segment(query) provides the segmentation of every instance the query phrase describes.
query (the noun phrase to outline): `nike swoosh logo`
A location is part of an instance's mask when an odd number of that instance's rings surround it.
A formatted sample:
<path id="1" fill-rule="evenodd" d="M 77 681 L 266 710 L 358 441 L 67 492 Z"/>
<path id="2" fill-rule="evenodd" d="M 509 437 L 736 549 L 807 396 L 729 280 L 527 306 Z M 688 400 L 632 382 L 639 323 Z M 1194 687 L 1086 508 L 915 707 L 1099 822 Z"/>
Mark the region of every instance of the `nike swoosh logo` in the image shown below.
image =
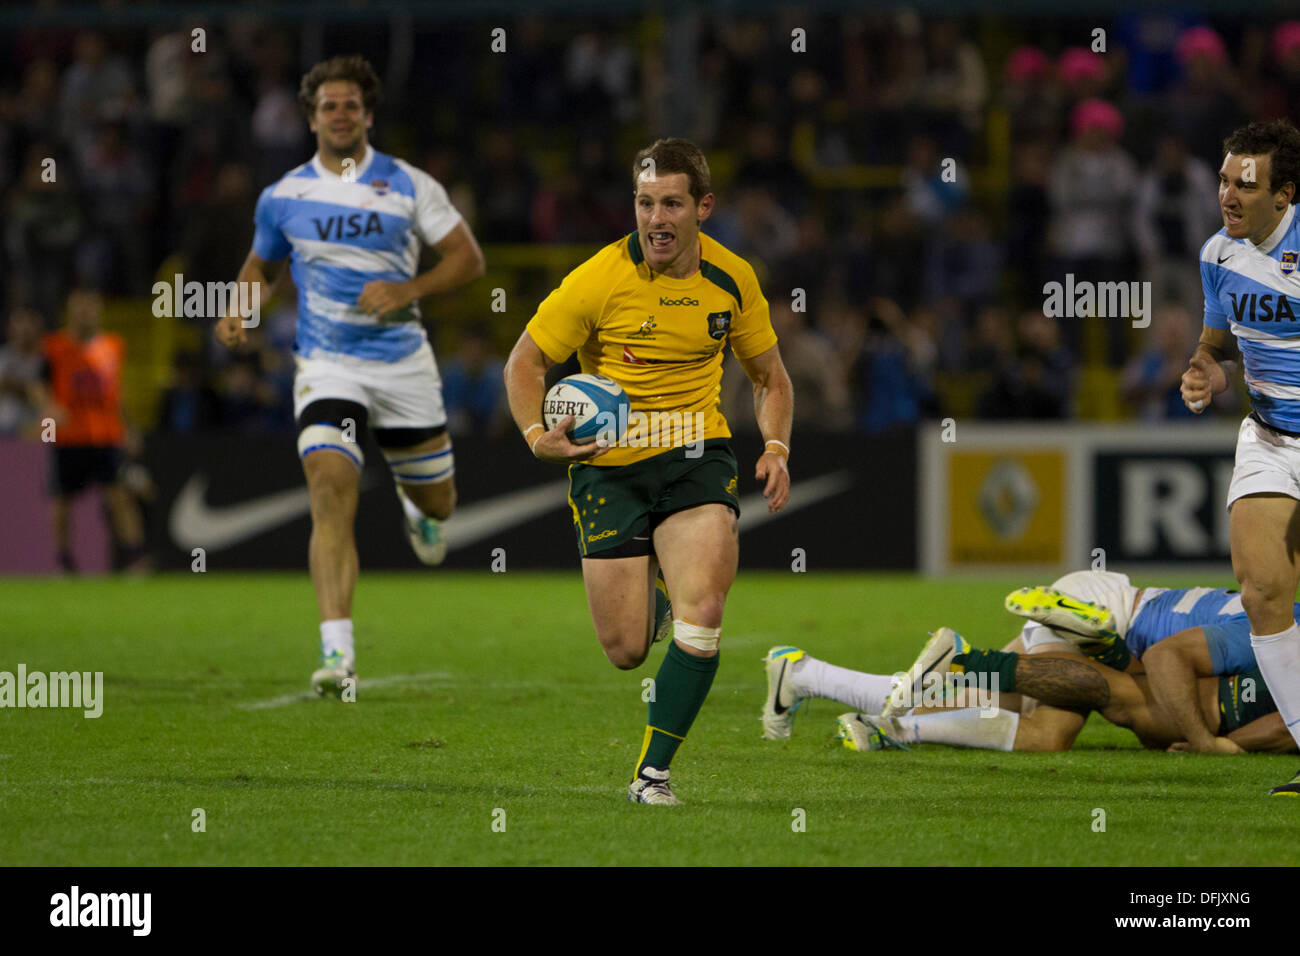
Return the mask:
<path id="1" fill-rule="evenodd" d="M 449 550 L 470 545 L 501 531 L 515 527 L 549 511 L 561 509 L 568 510 L 567 497 L 570 483 L 566 479 L 503 495 L 478 503 L 457 507 L 452 516 L 444 524 Z"/>
<path id="2" fill-rule="evenodd" d="M 204 501 L 209 482 L 203 474 L 195 474 L 185 483 L 172 505 L 168 526 L 172 541 L 184 552 L 199 546 L 210 552 L 228 548 L 310 513 L 310 500 L 306 487 L 289 489 L 233 505 L 213 508 Z M 561 480 L 496 497 L 482 502 L 460 506 L 444 525 L 449 551 L 465 547 L 553 510 L 567 507 L 568 480 Z M 792 484 L 790 502 L 779 514 L 768 514 L 762 493 L 748 495 L 740 501 L 742 513 L 738 530 L 742 532 L 839 494 L 853 485 L 852 472 L 844 471 Z M 365 483 L 362 493 L 383 482 Z"/>
<path id="3" fill-rule="evenodd" d="M 215 508 L 205 502 L 208 479 L 199 473 L 189 479 L 175 499 L 169 521 L 169 531 L 176 546 L 186 551 L 199 546 L 210 552 L 233 546 L 310 513 L 310 498 L 306 487 L 301 487 L 275 493 L 237 504 Z M 450 550 L 468 546 L 500 531 L 517 526 L 549 511 L 567 508 L 568 481 L 562 480 L 458 508 L 445 525 Z M 363 478 L 362 494 L 385 482 Z"/>
<path id="4" fill-rule="evenodd" d="M 208 552 L 220 550 L 254 537 L 310 512 L 310 498 L 305 486 L 274 493 L 235 505 L 213 508 L 207 505 L 205 497 L 209 482 L 206 476 L 195 473 L 184 485 L 173 503 L 168 526 L 172 540 L 180 550 L 188 551 L 195 547 L 202 547 Z"/>
<path id="5" fill-rule="evenodd" d="M 1232 253 L 1231 255 L 1221 258 L 1217 259 L 1217 264 L 1221 264 L 1231 258 L 1232 258 Z"/>
<path id="6" fill-rule="evenodd" d="M 737 529 L 742 533 L 803 508 L 813 505 L 844 492 L 854 484 L 852 472 L 842 471 L 791 484 L 789 503 L 779 512 L 773 515 L 767 511 L 767 501 L 761 493 L 752 494 L 740 499 L 741 516 Z"/>
<path id="7" fill-rule="evenodd" d="M 785 673 L 789 665 L 788 661 L 783 661 L 781 669 L 779 674 L 773 702 L 773 709 L 777 715 L 783 714 L 789 709 L 779 704 L 781 689 Z"/>
<path id="8" fill-rule="evenodd" d="M 943 657 L 934 662 L 921 673 L 920 678 L 923 678 L 936 668 L 943 661 Z"/>

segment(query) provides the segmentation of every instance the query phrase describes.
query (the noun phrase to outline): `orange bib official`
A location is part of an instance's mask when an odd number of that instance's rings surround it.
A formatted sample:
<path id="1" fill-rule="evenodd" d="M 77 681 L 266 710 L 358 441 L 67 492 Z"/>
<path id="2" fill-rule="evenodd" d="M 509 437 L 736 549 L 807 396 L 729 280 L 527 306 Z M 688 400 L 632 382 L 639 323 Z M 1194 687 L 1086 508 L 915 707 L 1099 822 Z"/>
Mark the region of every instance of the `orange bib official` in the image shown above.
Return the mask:
<path id="1" fill-rule="evenodd" d="M 57 425 L 56 440 L 60 446 L 116 446 L 124 441 L 125 428 L 121 413 L 121 373 L 126 347 L 120 336 L 112 333 L 101 333 L 82 343 L 64 331 L 57 331 L 46 336 L 42 344 L 49 368 L 49 383 L 55 401 L 68 410 L 68 420 Z"/>

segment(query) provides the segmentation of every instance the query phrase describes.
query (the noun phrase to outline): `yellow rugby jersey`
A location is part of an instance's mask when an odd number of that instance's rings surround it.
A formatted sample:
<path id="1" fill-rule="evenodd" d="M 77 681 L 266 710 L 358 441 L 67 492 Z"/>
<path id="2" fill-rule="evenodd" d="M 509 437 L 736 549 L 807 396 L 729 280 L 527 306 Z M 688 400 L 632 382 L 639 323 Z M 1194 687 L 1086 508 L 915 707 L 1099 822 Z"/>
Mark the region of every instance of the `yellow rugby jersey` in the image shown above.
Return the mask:
<path id="1" fill-rule="evenodd" d="M 551 360 L 560 364 L 576 351 L 583 372 L 607 376 L 620 384 L 629 396 L 633 412 L 628 433 L 618 446 L 591 464 L 617 466 L 639 461 L 690 441 L 731 436 L 719 406 L 723 352 L 728 339 L 738 358 L 753 358 L 777 344 L 767 305 L 751 265 L 702 232 L 700 271 L 685 280 L 650 273 L 635 233 L 609 245 L 573 270 L 541 304 L 526 328 L 531 338 Z M 703 434 L 688 429 L 702 424 Z"/>

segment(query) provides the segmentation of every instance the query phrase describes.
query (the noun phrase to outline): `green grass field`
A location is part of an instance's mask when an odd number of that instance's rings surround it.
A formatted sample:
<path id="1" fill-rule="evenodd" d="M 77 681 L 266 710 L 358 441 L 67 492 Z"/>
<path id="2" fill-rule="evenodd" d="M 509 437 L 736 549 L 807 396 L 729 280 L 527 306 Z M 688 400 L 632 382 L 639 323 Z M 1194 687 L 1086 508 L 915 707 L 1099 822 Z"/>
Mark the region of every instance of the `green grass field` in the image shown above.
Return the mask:
<path id="1" fill-rule="evenodd" d="M 314 603 L 307 575 L 187 575 L 139 579 L 0 580 L 4 625 L 0 669 L 104 671 L 104 711 L 97 720 L 71 710 L 0 709 L 0 815 L 4 865 L 618 864 L 1123 865 L 1294 865 L 1300 861 L 1300 806 L 1263 795 L 1295 772 L 1299 757 L 1210 758 L 1140 751 L 1133 736 L 1093 718 L 1070 754 L 1014 754 L 925 746 L 913 752 L 851 753 L 831 738 L 839 704 L 806 704 L 788 744 L 761 740 L 758 717 L 765 686 L 759 659 L 773 643 L 793 643 L 838 664 L 887 673 L 907 667 L 929 628 L 948 623 L 984 646 L 1000 646 L 1017 628 L 999 602 L 1017 580 L 933 582 L 910 576 L 742 573 L 729 599 L 721 669 L 708 703 L 674 765 L 674 788 L 686 805 L 665 809 L 627 804 L 624 792 L 644 731 L 641 679 L 655 675 L 662 649 L 640 671 L 618 672 L 606 662 L 593 636 L 577 571 L 558 574 L 363 574 L 356 601 L 359 692 L 356 704 L 314 700 L 303 693 L 318 653 Z M 1106 832 L 1093 832 L 1095 808 L 1106 811 Z M 192 830 L 194 809 L 204 810 L 206 832 Z M 805 832 L 792 829 L 796 809 L 804 810 Z"/>

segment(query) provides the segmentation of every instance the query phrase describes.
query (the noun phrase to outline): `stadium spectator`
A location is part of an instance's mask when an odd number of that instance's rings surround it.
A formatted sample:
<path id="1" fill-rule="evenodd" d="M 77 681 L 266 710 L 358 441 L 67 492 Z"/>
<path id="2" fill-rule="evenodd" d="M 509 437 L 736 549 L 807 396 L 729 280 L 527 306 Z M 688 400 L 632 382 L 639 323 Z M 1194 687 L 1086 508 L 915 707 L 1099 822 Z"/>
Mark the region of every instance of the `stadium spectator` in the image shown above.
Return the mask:
<path id="1" fill-rule="evenodd" d="M 918 90 L 917 105 L 925 117 L 927 132 L 937 140 L 944 155 L 966 158 L 973 142 L 983 126 L 987 81 L 983 58 L 975 44 L 963 38 L 956 21 L 948 18 L 927 20 L 924 36 L 925 73 Z"/>
<path id="2" fill-rule="evenodd" d="M 989 305 L 979 310 L 973 324 L 973 330 L 965 350 L 965 371 L 994 373 L 1014 358 L 1015 340 L 1009 314 L 1003 306 Z"/>
<path id="3" fill-rule="evenodd" d="M 1122 381 L 1124 399 L 1134 407 L 1143 421 L 1153 422 L 1195 418 L 1195 414 L 1182 401 L 1180 388 L 1181 378 L 1187 367 L 1187 356 L 1195 347 L 1196 325 L 1188 309 L 1182 306 L 1171 306 L 1156 311 L 1146 338 L 1151 343 L 1147 349 L 1133 358 L 1125 368 Z"/>
<path id="4" fill-rule="evenodd" d="M 933 375 L 937 356 L 933 312 L 919 311 L 909 320 L 897 303 L 878 296 L 869 303 L 869 321 L 867 338 L 859 366 L 861 379 L 860 392 L 862 398 L 858 413 L 858 427 L 869 433 L 877 433 L 900 427 L 913 426 L 934 409 Z"/>
<path id="5" fill-rule="evenodd" d="M 72 499 L 93 484 L 102 487 L 115 546 L 114 567 L 136 570 L 147 567 L 142 520 L 138 506 L 120 479 L 120 469 L 128 434 L 122 410 L 121 377 L 125 359 L 125 344 L 118 334 L 101 332 L 103 300 L 98 292 L 79 287 L 67 296 L 67 328 L 45 336 L 41 344 L 44 357 L 43 382 L 35 388 L 43 417 L 53 418 L 55 428 L 51 451 L 51 512 L 58 564 L 65 572 L 77 570 L 71 544 L 69 511 Z"/>
<path id="6" fill-rule="evenodd" d="M 504 363 L 496 353 L 488 330 L 480 325 L 472 325 L 462 334 L 460 348 L 442 367 L 443 394 L 448 420 L 448 429 L 452 434 L 496 435 L 505 434 L 507 423 L 503 370 Z"/>
<path id="7" fill-rule="evenodd" d="M 245 432 L 263 432 L 281 430 L 292 426 L 292 416 L 281 408 L 281 401 L 274 384 L 263 372 L 260 352 L 236 354 L 220 374 L 217 391 L 218 407 L 217 421 L 222 428 Z"/>
<path id="8" fill-rule="evenodd" d="M 1055 261 L 1052 277 L 1063 282 L 1072 273 L 1075 281 L 1105 282 L 1128 281 L 1132 267 L 1132 253 L 1128 244 L 1138 181 L 1136 161 L 1119 145 L 1125 123 L 1114 105 L 1093 98 L 1077 105 L 1071 115 L 1071 143 L 1056 155 L 1049 178 L 1049 196 L 1052 213 L 1048 238 Z M 1110 346 L 1107 356 L 1111 365 L 1119 366 L 1124 358 L 1123 324 L 1110 321 L 1107 326 Z M 1071 351 L 1078 351 L 1083 323 L 1080 316 L 1068 326 Z"/>
<path id="9" fill-rule="evenodd" d="M 566 89 L 563 107 L 574 115 L 581 116 L 585 123 L 597 123 L 602 126 L 627 123 L 635 117 L 638 110 L 636 57 L 631 47 L 608 28 L 596 28 L 579 33 L 570 43 L 565 53 L 565 73 Z"/>
<path id="10" fill-rule="evenodd" d="M 631 228 L 626 211 L 626 183 L 609 161 L 603 141 L 587 135 L 578 141 L 574 162 L 563 167 L 557 182 L 540 188 L 535 197 L 532 215 L 532 234 L 536 241 L 551 243 L 599 243 L 612 232 L 626 231 Z"/>
<path id="11" fill-rule="evenodd" d="M 57 67 L 53 61 L 43 58 L 33 61 L 24 72 L 21 86 L 13 102 L 13 111 L 9 117 L 13 125 L 15 156 L 24 155 L 28 148 L 36 142 L 52 142 L 57 140 L 61 132 L 59 121 L 59 84 Z"/>
<path id="12" fill-rule="evenodd" d="M 1152 10 L 1135 9 L 1117 16 L 1113 28 L 1109 33 L 1112 43 L 1123 48 L 1125 59 L 1125 82 L 1130 91 L 1138 97 L 1144 99 L 1162 92 L 1181 79 L 1182 71 L 1177 54 L 1181 36 L 1190 28 L 1201 24 L 1202 16 L 1194 10 L 1170 6 Z"/>
<path id="13" fill-rule="evenodd" d="M 1002 245 L 993 235 L 987 217 L 971 205 L 953 213 L 945 230 L 936 231 L 926 243 L 922 262 L 924 274 L 922 301 L 928 304 L 949 296 L 957 297 L 969 312 L 992 300 L 1000 293 L 1004 251 Z"/>
<path id="14" fill-rule="evenodd" d="M 1062 135 L 1060 90 L 1055 81 L 1053 64 L 1048 56 L 1038 47 L 1026 45 L 1013 50 L 1004 65 L 1003 102 L 1010 118 L 1010 138 L 1015 150 L 1024 142 L 1058 142 Z M 1017 179 L 1013 176 L 1013 187 Z"/>
<path id="15" fill-rule="evenodd" d="M 1010 287 L 1014 304 L 1024 306 L 1041 299 L 1043 286 L 1048 277 L 1047 239 L 1051 222 L 1051 206 L 1048 194 L 1052 158 L 1050 146 L 1046 140 L 1031 140 L 1016 144 L 1012 153 L 1012 171 L 1010 188 L 1007 195 L 1006 262 L 1012 263 Z"/>
<path id="16" fill-rule="evenodd" d="M 306 160 L 311 152 L 310 145 L 301 123 L 297 101 L 297 92 L 286 78 L 292 66 L 292 53 L 278 33 L 266 35 L 259 49 L 256 64 L 257 99 L 251 118 L 254 152 L 256 158 L 255 183 L 258 189 L 274 181 L 282 171 Z"/>
<path id="17" fill-rule="evenodd" d="M 1300 21 L 1290 21 L 1279 25 L 1273 33 L 1270 54 L 1275 69 L 1265 86 L 1261 100 L 1261 114 L 1267 118 L 1295 117 L 1300 116 Z"/>
<path id="18" fill-rule="evenodd" d="M 851 429 L 853 424 L 852 399 L 849 383 L 849 368 L 830 341 L 817 331 L 808 327 L 805 312 L 795 312 L 786 301 L 775 300 L 771 303 L 770 310 L 773 328 L 780 342 L 783 359 L 795 390 L 800 397 L 794 412 L 794 423 L 799 429 L 809 428 L 815 431 L 842 431 Z M 753 432 L 758 429 L 752 415 L 753 391 L 738 362 L 731 356 L 724 367 L 723 382 L 723 412 L 733 431 Z"/>
<path id="19" fill-rule="evenodd" d="M 124 58 L 110 53 L 104 37 L 90 30 L 77 35 L 73 62 L 64 72 L 61 82 L 59 113 L 63 138 L 79 155 L 94 146 L 97 131 L 96 122 L 105 118 L 132 118 L 138 105 L 132 73 Z"/>
<path id="20" fill-rule="evenodd" d="M 76 246 L 83 233 L 83 220 L 80 206 L 69 181 L 73 178 L 69 163 L 58 155 L 50 142 L 35 142 L 27 151 L 20 180 L 5 198 L 5 250 L 17 287 L 10 292 L 15 300 L 28 302 L 44 315 L 55 315 L 73 274 Z"/>
<path id="21" fill-rule="evenodd" d="M 87 215 L 88 230 L 78 253 L 79 267 L 99 288 L 118 294 L 138 293 L 148 286 L 150 275 L 151 234 L 148 228 L 151 217 L 155 187 L 152 171 L 141 154 L 128 140 L 126 124 L 118 119 L 104 119 L 98 124 L 94 141 L 82 154 L 81 176 L 84 207 Z"/>
<path id="22" fill-rule="evenodd" d="M 874 275 L 876 282 L 872 292 L 899 302 L 905 308 L 912 307 L 920 297 L 922 270 L 917 268 L 923 254 L 926 233 L 922 225 L 914 215 L 904 196 L 895 193 L 876 213 L 876 227 L 873 232 L 872 250 L 875 256 Z"/>
<path id="23" fill-rule="evenodd" d="M 519 18 L 509 34 L 509 56 L 504 58 L 504 76 L 499 95 L 492 104 L 495 115 L 516 117 L 527 122 L 548 124 L 566 116 L 567 112 L 563 81 L 553 66 L 562 59 L 563 48 L 549 37 L 546 18 L 541 15 L 526 15 Z M 438 173 L 429 171 L 438 179 Z"/>
<path id="24" fill-rule="evenodd" d="M 1177 134 L 1187 143 L 1194 144 L 1198 157 L 1216 170 L 1222 158 L 1220 147 L 1245 113 L 1243 90 L 1228 58 L 1226 48 L 1217 33 L 1205 27 L 1193 27 L 1181 34 L 1175 52 L 1185 72 L 1184 82 L 1172 88 L 1161 98 L 1161 127 Z"/>
<path id="25" fill-rule="evenodd" d="M 482 148 L 482 160 L 477 169 L 474 183 L 476 203 L 479 219 L 475 228 L 485 242 L 527 242 L 532 240 L 531 219 L 538 183 L 538 174 L 520 148 L 513 132 L 503 127 L 488 129 Z"/>
<path id="26" fill-rule="evenodd" d="M 1056 323 L 1042 314 L 1041 310 L 1026 310 L 1019 318 L 1020 337 L 1010 361 L 1004 359 L 997 368 L 992 384 L 977 400 L 976 416 L 985 419 L 1001 420 L 1018 418 L 1039 419 L 1059 419 L 1067 416 L 1071 382 L 1069 353 L 1060 347 Z"/>
<path id="27" fill-rule="evenodd" d="M 194 352 L 180 351 L 174 356 L 169 385 L 161 395 L 157 426 L 162 433 L 182 435 L 209 429 L 217 425 L 220 412 L 217 394 L 206 381 L 200 357 Z"/>
<path id="28" fill-rule="evenodd" d="M 747 130 L 744 150 L 739 159 L 735 176 L 735 184 L 766 188 L 787 212 L 797 216 L 804 208 L 807 185 L 804 175 L 789 158 L 787 146 L 781 140 L 776 126 L 772 122 L 759 121 Z"/>
<path id="29" fill-rule="evenodd" d="M 5 346 L 0 347 L 0 436 L 21 437 L 35 437 L 39 420 L 38 410 L 33 401 L 33 386 L 40 382 L 44 357 L 40 346 L 45 324 L 39 312 L 26 307 L 18 307 L 9 314 Z"/>
<path id="30" fill-rule="evenodd" d="M 904 149 L 908 137 L 918 131 L 916 104 L 925 80 L 925 54 L 922 42 L 922 23 L 915 11 L 904 9 L 892 16 L 874 62 L 865 136 L 860 145 L 867 149 L 872 162 L 900 164 L 906 160 Z"/>
<path id="31" fill-rule="evenodd" d="M 724 82 L 722 87 L 725 91 L 719 136 L 720 143 L 742 143 L 749 125 L 761 119 L 781 124 L 784 118 L 780 113 L 783 107 L 775 61 L 786 57 L 771 55 L 773 51 L 769 25 L 756 17 L 723 22 L 717 29 L 717 38 L 725 57 Z"/>
<path id="32" fill-rule="evenodd" d="M 232 161 L 224 164 L 217 171 L 211 193 L 197 204 L 187 220 L 181 246 L 186 281 L 224 282 L 238 273 L 253 232 L 252 223 L 256 197 L 253 187 L 253 174 L 248 164 Z"/>
<path id="33" fill-rule="evenodd" d="M 741 183 L 734 193 L 730 207 L 709 219 L 710 226 L 704 231 L 719 242 L 745 258 L 758 259 L 768 271 L 779 271 L 796 251 L 800 240 L 797 222 L 777 201 L 768 188 Z"/>
<path id="34" fill-rule="evenodd" d="M 252 153 L 250 132 L 251 120 L 248 105 L 235 97 L 227 65 L 219 52 L 207 53 L 195 77 L 195 121 L 188 124 L 175 154 L 169 180 L 173 185 L 172 207 L 181 221 L 190 221 L 202 203 L 213 194 L 219 168 L 231 162 L 249 162 Z"/>
<path id="35" fill-rule="evenodd" d="M 1216 200 L 1217 172 L 1188 153 L 1183 142 L 1175 134 L 1161 137 L 1155 161 L 1139 180 L 1134 221 L 1134 237 L 1140 255 L 1144 279 L 1151 282 L 1154 301 L 1179 303 L 1189 308 L 1199 307 L 1202 297 L 1199 251 L 1204 239 L 1218 228 L 1221 218 Z"/>
<path id="36" fill-rule="evenodd" d="M 193 38 L 188 30 L 178 29 L 158 32 L 149 45 L 145 61 L 145 85 L 150 119 L 154 125 L 177 131 L 193 117 L 195 60 L 192 51 Z"/>
<path id="37" fill-rule="evenodd" d="M 1063 51 L 1057 62 L 1057 71 L 1064 97 L 1063 105 L 1068 110 L 1086 101 L 1104 96 L 1110 84 L 1111 70 L 1105 57 L 1089 49 L 1081 47 L 1072 47 Z"/>
<path id="38" fill-rule="evenodd" d="M 928 229 L 938 227 L 965 202 L 969 193 L 969 173 L 952 157 L 941 157 L 937 143 L 929 137 L 914 137 L 909 142 L 907 163 L 902 172 L 902 183 L 908 206 L 916 220 Z"/>
<path id="39" fill-rule="evenodd" d="M 477 208 L 473 184 L 469 180 L 464 172 L 464 163 L 461 153 L 450 144 L 438 144 L 429 148 L 424 155 L 422 168 L 444 186 L 447 191 L 451 203 L 462 215 L 468 223 L 478 223 Z"/>

